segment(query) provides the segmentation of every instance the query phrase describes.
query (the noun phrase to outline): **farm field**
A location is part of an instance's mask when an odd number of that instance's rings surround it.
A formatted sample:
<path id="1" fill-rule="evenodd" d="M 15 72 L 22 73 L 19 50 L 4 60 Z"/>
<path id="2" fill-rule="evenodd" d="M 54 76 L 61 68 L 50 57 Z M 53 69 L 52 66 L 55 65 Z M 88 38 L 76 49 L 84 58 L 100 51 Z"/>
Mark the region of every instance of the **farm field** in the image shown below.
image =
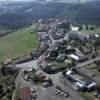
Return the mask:
<path id="1" fill-rule="evenodd" d="M 29 26 L 31 27 L 24 28 L 11 33 L 10 34 L 3 37 L 0 37 L 0 62 L 5 60 L 9 58 L 15 58 L 28 53 L 32 51 L 36 46 L 37 48 L 38 42 L 36 36 L 34 33 L 35 32 L 33 26 Z"/>

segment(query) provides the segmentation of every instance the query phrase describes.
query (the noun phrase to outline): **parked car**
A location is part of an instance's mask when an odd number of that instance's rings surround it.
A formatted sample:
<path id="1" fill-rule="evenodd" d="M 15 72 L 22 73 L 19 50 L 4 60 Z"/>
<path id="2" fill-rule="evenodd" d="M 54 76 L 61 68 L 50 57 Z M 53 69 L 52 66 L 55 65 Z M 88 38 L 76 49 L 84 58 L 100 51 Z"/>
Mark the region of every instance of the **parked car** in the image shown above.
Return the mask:
<path id="1" fill-rule="evenodd" d="M 60 93 L 63 97 L 64 96 L 64 92 L 63 91 Z"/>
<path id="2" fill-rule="evenodd" d="M 60 90 L 62 89 L 58 86 L 54 87 L 58 90 Z"/>
<path id="3" fill-rule="evenodd" d="M 58 94 L 62 91 L 61 90 L 56 89 L 56 94 Z"/>
<path id="4" fill-rule="evenodd" d="M 37 99 L 38 94 L 34 94 L 36 95 L 32 95 L 33 100 L 34 99 Z"/>
<path id="5" fill-rule="evenodd" d="M 49 82 L 44 82 L 43 85 L 43 87 L 47 88 L 47 87 L 51 86 L 51 83 Z"/>
<path id="6" fill-rule="evenodd" d="M 60 94 L 60 95 L 65 97 L 69 97 L 69 93 L 64 91 L 65 90 L 63 90 L 58 86 L 56 86 L 56 94 Z"/>
<path id="7" fill-rule="evenodd" d="M 65 92 L 64 95 L 65 97 L 69 97 L 69 93 L 67 92 Z"/>

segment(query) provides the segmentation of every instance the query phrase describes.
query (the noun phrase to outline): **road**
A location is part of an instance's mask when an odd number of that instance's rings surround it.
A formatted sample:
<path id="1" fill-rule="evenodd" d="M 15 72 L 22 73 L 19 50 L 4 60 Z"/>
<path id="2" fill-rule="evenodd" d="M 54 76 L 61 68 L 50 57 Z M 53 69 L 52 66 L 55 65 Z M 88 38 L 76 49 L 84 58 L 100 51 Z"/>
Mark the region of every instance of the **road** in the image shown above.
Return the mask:
<path id="1" fill-rule="evenodd" d="M 31 60 L 31 61 L 24 63 L 20 64 L 16 64 L 16 68 L 21 68 L 21 70 L 26 70 L 24 69 L 29 70 L 30 70 L 34 68 L 36 70 L 39 68 L 37 62 L 37 60 Z"/>
<path id="2" fill-rule="evenodd" d="M 33 69 L 34 67 L 34 69 L 38 69 L 37 62 L 37 60 L 33 60 L 22 64 L 16 64 L 16 68 L 20 69 L 19 68 L 21 69 L 18 75 L 15 80 L 16 87 L 20 86 L 18 85 L 22 85 L 22 86 L 26 84 L 27 84 L 29 83 L 25 81 L 22 77 L 22 75 L 23 71 L 28 70 L 29 71 Z"/>
<path id="3" fill-rule="evenodd" d="M 83 67 L 94 62 L 95 61 L 99 61 L 100 60 L 100 56 L 98 57 L 97 57 L 91 60 L 86 61 L 82 63 L 80 63 L 76 66 L 79 67 Z"/>
<path id="4" fill-rule="evenodd" d="M 90 76 L 91 75 L 92 76 L 93 74 L 94 73 L 84 67 L 84 66 L 88 66 L 86 65 L 91 64 L 95 61 L 99 61 L 100 60 L 100 56 L 98 57 L 97 57 L 91 60 L 86 61 L 77 65 L 78 68 L 81 68 L 81 72 L 82 70 L 84 74 L 85 71 L 86 74 Z M 99 76 L 93 76 L 95 77 L 90 77 L 97 83 L 100 83 L 100 77 Z"/>
<path id="5" fill-rule="evenodd" d="M 22 77 L 22 74 L 24 70 L 29 70 L 33 68 L 38 69 L 37 62 L 37 60 L 33 60 L 35 61 L 31 61 L 26 63 L 16 65 L 17 68 L 21 68 L 21 70 L 18 75 L 15 81 L 16 87 L 18 87 L 20 83 L 20 86 L 25 86 L 25 84 L 29 85 L 29 83 L 25 81 Z M 59 81 L 59 77 L 61 73 L 57 73 L 59 74 L 51 75 L 49 76 L 52 78 L 53 82 L 55 85 L 59 85 L 61 88 L 70 93 L 71 96 L 68 98 L 67 99 L 68 100 L 85 100 L 81 97 L 73 90 L 71 85 L 69 84 L 71 86 L 66 86 L 62 83 Z M 37 100 L 45 100 L 43 99 L 47 98 L 47 100 L 52 100 L 50 99 L 55 100 L 66 100 L 66 99 L 65 97 L 59 96 L 56 95 L 56 91 L 54 87 L 55 86 L 51 87 L 48 89 L 49 88 L 45 89 L 41 88 L 41 90 L 39 87 L 39 96 Z"/>
<path id="6" fill-rule="evenodd" d="M 76 91 L 74 91 L 73 87 L 72 89 L 72 85 L 69 81 L 65 82 L 67 83 L 67 86 L 66 86 L 61 82 L 60 81 L 61 73 L 57 73 L 59 74 L 50 75 L 50 77 L 53 81 L 54 85 L 60 86 L 62 89 L 70 94 L 70 96 L 68 100 L 85 100 L 80 96 L 78 95 Z"/>
<path id="7" fill-rule="evenodd" d="M 53 81 L 54 85 L 57 85 L 61 87 L 62 89 L 70 94 L 70 96 L 71 97 L 67 98 L 67 100 L 85 100 L 80 96 L 73 90 L 72 85 L 68 80 L 67 82 L 67 86 L 65 86 L 61 81 L 60 83 L 59 78 L 61 74 L 61 73 L 56 74 L 50 75 L 50 77 Z M 15 81 L 16 87 L 20 84 L 21 86 L 25 86 L 25 84 L 29 85 L 29 83 L 25 81 L 22 77 L 22 74 L 24 70 L 29 70 L 33 69 L 33 68 L 37 70 L 38 68 L 39 70 L 38 64 L 38 60 L 34 60 L 21 64 L 17 64 L 16 67 L 21 69 L 21 70 L 18 75 Z M 44 88 L 39 89 L 39 96 L 37 100 L 45 100 L 43 99 L 47 98 L 47 100 L 52 100 L 50 99 L 55 100 L 66 100 L 66 98 L 61 97 L 56 95 L 55 92 L 56 91 L 54 87 L 50 87 L 48 90 L 48 88 L 46 89 L 42 89 Z M 92 63 L 95 61 L 96 61 L 100 60 L 100 57 L 97 57 L 97 58 L 87 61 L 83 63 L 81 63 L 76 66 L 81 67 L 82 67 Z M 94 77 L 94 80 L 99 81 L 100 79 L 99 77 Z"/>

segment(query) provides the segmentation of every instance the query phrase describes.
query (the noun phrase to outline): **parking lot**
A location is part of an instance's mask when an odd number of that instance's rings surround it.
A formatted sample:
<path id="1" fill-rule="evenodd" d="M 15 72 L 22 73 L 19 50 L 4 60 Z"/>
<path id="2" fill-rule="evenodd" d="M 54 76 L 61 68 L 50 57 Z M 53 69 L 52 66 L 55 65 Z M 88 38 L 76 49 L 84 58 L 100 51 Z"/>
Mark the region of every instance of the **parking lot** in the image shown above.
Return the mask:
<path id="1" fill-rule="evenodd" d="M 39 94 L 37 100 L 73 100 L 69 97 L 66 97 L 62 95 L 60 94 L 62 93 L 56 94 L 56 88 L 54 87 L 50 87 L 48 88 L 41 88 L 41 90 L 39 90 Z"/>
<path id="2" fill-rule="evenodd" d="M 66 86 L 62 83 L 60 82 L 59 77 L 60 73 L 56 75 L 55 76 L 51 76 L 51 79 L 53 77 L 53 81 L 54 85 L 50 87 L 46 88 L 42 87 L 44 86 L 31 84 L 32 87 L 35 88 L 36 92 L 32 94 L 34 95 L 33 96 L 36 94 L 37 95 L 36 99 L 32 99 L 35 100 L 85 100 L 83 98 L 76 93 L 76 91 L 74 91 L 73 87 L 72 89 L 72 84 L 69 84 L 71 83 L 67 81 L 66 83 L 67 85 Z M 60 87 L 62 91 L 59 92 L 56 87 L 56 86 Z M 68 93 L 68 96 L 64 95 L 67 93 Z"/>

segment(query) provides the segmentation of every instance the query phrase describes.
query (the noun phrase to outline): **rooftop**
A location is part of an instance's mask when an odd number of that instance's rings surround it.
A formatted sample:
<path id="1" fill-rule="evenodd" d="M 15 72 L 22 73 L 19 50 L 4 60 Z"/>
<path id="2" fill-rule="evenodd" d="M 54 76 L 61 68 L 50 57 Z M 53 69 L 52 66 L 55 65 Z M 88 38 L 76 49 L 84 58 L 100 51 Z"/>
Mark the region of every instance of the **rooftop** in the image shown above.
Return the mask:
<path id="1" fill-rule="evenodd" d="M 21 88 L 20 89 L 20 100 L 32 100 L 31 93 L 31 91 L 29 87 L 23 87 Z"/>

